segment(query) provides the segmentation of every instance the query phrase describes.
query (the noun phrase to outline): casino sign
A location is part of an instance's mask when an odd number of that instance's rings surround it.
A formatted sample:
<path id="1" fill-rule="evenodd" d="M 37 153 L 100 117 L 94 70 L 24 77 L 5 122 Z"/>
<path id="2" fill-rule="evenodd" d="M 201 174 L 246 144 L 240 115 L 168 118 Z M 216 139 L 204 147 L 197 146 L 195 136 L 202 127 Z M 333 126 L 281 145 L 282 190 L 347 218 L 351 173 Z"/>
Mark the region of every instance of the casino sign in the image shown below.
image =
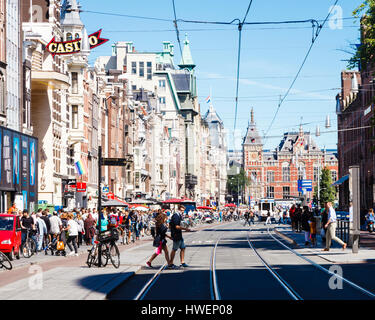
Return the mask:
<path id="1" fill-rule="evenodd" d="M 82 39 L 80 38 L 69 41 L 61 42 L 56 42 L 54 37 L 46 47 L 47 51 L 51 53 L 53 57 L 56 55 L 65 55 L 79 53 L 81 50 L 81 43 Z M 100 37 L 102 30 L 101 28 L 100 30 L 88 36 L 89 43 L 90 45 L 90 49 L 92 49 L 103 44 L 110 39 L 104 39 Z"/>

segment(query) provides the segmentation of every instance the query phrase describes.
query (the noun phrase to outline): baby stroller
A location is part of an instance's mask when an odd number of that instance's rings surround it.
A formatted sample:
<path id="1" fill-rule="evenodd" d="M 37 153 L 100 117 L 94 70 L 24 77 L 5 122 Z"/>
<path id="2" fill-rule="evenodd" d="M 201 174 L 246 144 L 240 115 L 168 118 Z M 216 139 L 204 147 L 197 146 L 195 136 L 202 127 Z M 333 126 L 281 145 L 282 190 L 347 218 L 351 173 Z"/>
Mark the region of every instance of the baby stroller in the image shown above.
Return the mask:
<path id="1" fill-rule="evenodd" d="M 58 235 L 57 236 L 53 236 L 52 240 L 49 245 L 49 250 L 51 250 L 51 255 L 55 255 L 58 256 L 63 255 L 61 256 L 66 256 L 66 250 L 65 252 L 66 243 L 65 230 Z"/>

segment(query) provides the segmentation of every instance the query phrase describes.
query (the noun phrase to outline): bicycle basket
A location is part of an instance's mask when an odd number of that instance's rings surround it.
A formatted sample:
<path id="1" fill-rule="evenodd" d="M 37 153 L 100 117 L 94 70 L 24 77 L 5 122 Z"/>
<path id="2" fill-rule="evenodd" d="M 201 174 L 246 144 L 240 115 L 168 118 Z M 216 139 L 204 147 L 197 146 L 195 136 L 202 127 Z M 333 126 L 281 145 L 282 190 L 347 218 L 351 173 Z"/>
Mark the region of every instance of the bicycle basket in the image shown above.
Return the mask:
<path id="1" fill-rule="evenodd" d="M 99 241 L 102 242 L 117 241 L 119 238 L 119 233 L 117 229 L 112 229 L 107 231 L 106 231 L 99 234 Z"/>

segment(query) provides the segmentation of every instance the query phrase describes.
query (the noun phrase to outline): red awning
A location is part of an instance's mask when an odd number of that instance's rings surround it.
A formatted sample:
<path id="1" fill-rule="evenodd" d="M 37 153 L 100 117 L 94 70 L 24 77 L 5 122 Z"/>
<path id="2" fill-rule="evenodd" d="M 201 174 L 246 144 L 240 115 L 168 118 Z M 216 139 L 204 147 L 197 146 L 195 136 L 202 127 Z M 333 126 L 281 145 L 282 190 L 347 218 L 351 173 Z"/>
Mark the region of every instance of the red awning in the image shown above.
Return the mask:
<path id="1" fill-rule="evenodd" d="M 172 204 L 189 203 L 194 203 L 196 202 L 190 199 L 185 198 L 183 199 L 169 199 L 162 202 L 165 204 Z"/>
<path id="2" fill-rule="evenodd" d="M 225 207 L 237 207 L 235 204 L 231 203 L 227 204 L 226 203 Z"/>
<path id="3" fill-rule="evenodd" d="M 213 210 L 213 208 L 205 206 L 199 206 L 201 207 L 197 207 L 197 209 L 206 210 Z"/>

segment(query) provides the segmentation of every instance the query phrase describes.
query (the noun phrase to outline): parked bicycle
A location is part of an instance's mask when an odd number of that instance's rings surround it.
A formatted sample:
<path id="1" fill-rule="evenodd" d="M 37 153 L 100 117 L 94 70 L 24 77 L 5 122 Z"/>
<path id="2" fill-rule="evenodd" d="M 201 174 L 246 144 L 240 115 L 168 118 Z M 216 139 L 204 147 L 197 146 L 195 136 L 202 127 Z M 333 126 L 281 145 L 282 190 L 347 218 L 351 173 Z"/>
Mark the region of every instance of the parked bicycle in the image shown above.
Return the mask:
<path id="1" fill-rule="evenodd" d="M 0 251 L 0 269 L 3 268 L 7 269 L 5 270 L 10 270 L 12 269 L 12 265 L 10 260 L 9 259 L 4 253 Z"/>
<path id="2" fill-rule="evenodd" d="M 30 229 L 27 230 L 26 238 L 24 242 L 21 246 L 21 251 L 24 258 L 30 258 L 36 251 L 36 245 L 35 241 L 31 238 L 31 235 L 35 235 L 37 231 Z"/>
<path id="3" fill-rule="evenodd" d="M 93 265 L 99 266 L 99 247 L 101 250 L 101 258 L 100 263 L 103 267 L 107 266 L 109 259 L 115 268 L 119 268 L 120 264 L 120 255 L 119 250 L 115 242 L 119 239 L 119 232 L 116 227 L 110 230 L 102 233 L 98 235 L 98 240 L 94 241 L 94 245 L 89 251 L 88 257 L 86 262 L 89 268 Z"/>

